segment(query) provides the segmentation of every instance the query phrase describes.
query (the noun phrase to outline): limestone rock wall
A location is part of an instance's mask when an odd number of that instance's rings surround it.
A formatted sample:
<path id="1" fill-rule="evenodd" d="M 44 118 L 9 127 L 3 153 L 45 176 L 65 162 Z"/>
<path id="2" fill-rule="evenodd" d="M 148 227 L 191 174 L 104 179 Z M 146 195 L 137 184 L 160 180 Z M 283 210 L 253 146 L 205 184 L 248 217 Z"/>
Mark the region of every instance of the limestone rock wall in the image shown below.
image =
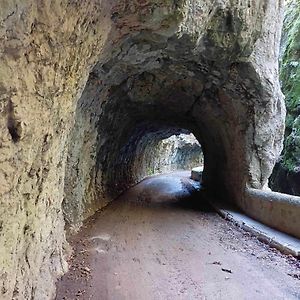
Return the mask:
<path id="1" fill-rule="evenodd" d="M 66 269 L 65 256 L 68 247 L 65 240 L 64 219 L 71 225 L 79 223 L 144 175 L 145 165 L 138 155 L 146 149 L 145 145 L 188 130 L 193 133 L 201 144 L 205 158 L 204 183 L 206 187 L 225 195 L 247 210 L 247 205 L 242 196 L 246 185 L 257 188 L 266 186 L 273 166 L 282 148 L 283 122 L 285 110 L 279 86 L 277 65 L 282 5 L 282 0 L 233 1 L 197 0 L 98 1 L 32 0 L 3 0 L 0 5 L 0 98 L 0 217 L 0 299 L 53 299 L 55 279 Z"/>
<path id="2" fill-rule="evenodd" d="M 110 16 L 104 17 L 106 8 L 97 1 L 90 2 L 68 1 L 1 1 L 0 18 L 0 75 L 0 241 L 0 299 L 51 299 L 55 291 L 54 282 L 67 268 L 64 254 L 67 247 L 64 230 L 64 222 L 61 203 L 63 199 L 65 168 L 67 153 L 67 144 L 70 130 L 74 123 L 74 111 L 78 100 L 85 85 L 90 69 L 98 58 L 110 28 Z M 100 21 L 104 26 L 99 26 Z"/>

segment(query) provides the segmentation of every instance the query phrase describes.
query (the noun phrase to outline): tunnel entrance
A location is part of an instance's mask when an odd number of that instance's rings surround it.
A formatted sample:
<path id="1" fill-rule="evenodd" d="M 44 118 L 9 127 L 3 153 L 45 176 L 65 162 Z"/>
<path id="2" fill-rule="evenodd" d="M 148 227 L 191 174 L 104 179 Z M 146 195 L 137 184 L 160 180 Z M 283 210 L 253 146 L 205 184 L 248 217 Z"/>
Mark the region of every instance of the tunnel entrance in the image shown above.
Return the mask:
<path id="1" fill-rule="evenodd" d="M 116 46 L 96 63 L 90 73 L 84 89 L 77 103 L 74 124 L 68 142 L 68 156 L 65 171 L 63 208 L 67 222 L 71 224 L 79 224 L 87 217 L 106 205 L 131 186 L 138 182 L 147 175 L 156 173 L 161 168 L 150 163 L 154 161 L 148 150 L 160 141 L 174 135 L 192 132 L 201 145 L 205 159 L 205 168 L 203 174 L 203 183 L 206 189 L 227 201 L 232 201 L 245 209 L 244 192 L 246 187 L 262 188 L 268 184 L 268 179 L 281 146 L 280 140 L 274 132 L 282 132 L 280 121 L 273 126 L 273 115 L 279 115 L 281 110 L 281 97 L 276 98 L 279 105 L 272 105 L 273 94 L 264 92 L 257 72 L 252 64 L 239 59 L 239 55 L 223 59 L 215 62 L 208 51 L 198 55 L 198 44 L 186 34 L 171 37 L 160 33 L 143 30 L 133 35 L 129 34 L 123 37 Z M 266 99 L 272 108 L 266 106 L 261 99 Z M 268 129 L 268 134 L 264 133 L 262 126 Z"/>
<path id="2" fill-rule="evenodd" d="M 193 167 L 203 166 L 204 158 L 201 146 L 195 136 L 188 130 L 160 123 L 143 122 L 135 126 L 129 133 L 127 141 L 115 152 L 114 158 L 110 160 L 105 166 L 107 171 L 106 184 L 107 190 L 111 198 L 116 198 L 119 194 L 148 176 L 165 173 L 169 173 L 173 171 L 181 171 L 186 170 L 190 172 Z M 103 161 L 102 166 L 108 161 Z"/>
<path id="3" fill-rule="evenodd" d="M 88 216 L 114 199 L 131 186 L 137 183 L 146 176 L 167 170 L 168 166 L 163 166 L 158 158 L 157 148 L 161 141 L 175 135 L 188 134 L 193 133 L 200 144 L 205 158 L 205 169 L 203 175 L 203 183 L 207 189 L 231 199 L 230 194 L 241 194 L 246 183 L 247 163 L 244 132 L 247 128 L 247 122 L 239 123 L 239 116 L 228 119 L 229 110 L 234 110 L 235 100 L 229 98 L 219 89 L 210 85 L 200 69 L 192 63 L 188 65 L 183 57 L 177 62 L 161 61 L 161 67 L 150 70 L 138 70 L 134 68 L 128 73 L 122 61 L 111 60 L 105 63 L 99 63 L 90 74 L 87 84 L 77 105 L 74 128 L 71 133 L 65 180 L 65 196 L 63 204 L 66 221 L 71 224 L 79 224 Z M 219 101 L 226 103 L 225 110 L 219 107 Z M 226 189 L 231 181 L 231 189 Z M 173 163 L 169 163 L 170 171 Z"/>
<path id="4" fill-rule="evenodd" d="M 77 105 L 76 120 L 70 138 L 68 158 L 66 167 L 64 209 L 66 221 L 71 224 L 77 224 L 97 210 L 104 206 L 123 192 L 146 176 L 162 171 L 168 167 L 153 163 L 157 157 L 156 151 L 148 151 L 157 147 L 162 140 L 169 138 L 173 135 L 188 134 L 193 133 L 200 144 L 205 158 L 205 167 L 203 178 L 206 187 L 223 195 L 227 195 L 226 182 L 234 180 L 235 188 L 229 192 L 241 193 L 245 179 L 245 163 L 233 163 L 233 157 L 236 151 L 241 159 L 245 154 L 244 144 L 237 141 L 244 139 L 242 128 L 232 130 L 228 128 L 237 124 L 225 122 L 227 113 L 213 106 L 218 106 L 218 102 L 211 100 L 222 98 L 222 101 L 229 101 L 217 89 L 205 88 L 204 84 L 206 80 L 199 69 L 195 66 L 190 66 L 194 72 L 188 70 L 179 61 L 175 64 L 181 71 L 173 73 L 175 65 L 167 61 L 162 64 L 162 68 L 149 71 L 132 72 L 125 74 L 125 70 L 122 64 L 115 70 L 120 62 L 109 62 L 97 65 L 91 73 L 87 84 Z M 230 111 L 231 103 L 227 107 Z"/>

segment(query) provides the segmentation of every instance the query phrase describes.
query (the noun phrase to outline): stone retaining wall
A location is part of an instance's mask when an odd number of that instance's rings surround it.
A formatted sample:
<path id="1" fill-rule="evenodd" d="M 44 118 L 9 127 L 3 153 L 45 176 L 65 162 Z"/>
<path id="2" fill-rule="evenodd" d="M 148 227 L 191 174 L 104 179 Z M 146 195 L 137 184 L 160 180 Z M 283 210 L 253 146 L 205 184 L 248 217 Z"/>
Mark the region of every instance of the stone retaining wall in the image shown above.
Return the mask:
<path id="1" fill-rule="evenodd" d="M 271 191 L 267 191 L 250 188 L 245 190 L 245 198 L 243 204 L 243 209 L 248 215 L 261 222 L 272 227 L 281 231 L 292 235 L 300 239 L 300 197 L 298 197 Z"/>

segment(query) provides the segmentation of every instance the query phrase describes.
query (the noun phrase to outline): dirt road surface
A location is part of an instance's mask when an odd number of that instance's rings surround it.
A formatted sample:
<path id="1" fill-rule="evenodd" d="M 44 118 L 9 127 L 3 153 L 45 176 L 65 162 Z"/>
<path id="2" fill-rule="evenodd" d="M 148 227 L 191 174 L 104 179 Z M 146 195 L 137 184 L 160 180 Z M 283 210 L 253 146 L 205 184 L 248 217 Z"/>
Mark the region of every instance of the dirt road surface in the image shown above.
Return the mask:
<path id="1" fill-rule="evenodd" d="M 300 299 L 300 262 L 294 258 L 283 255 L 258 241 L 247 233 L 221 218 L 205 204 L 199 197 L 195 197 L 195 183 L 188 178 L 189 173 L 176 173 L 148 178 L 126 192 L 117 200 L 88 220 L 78 234 L 70 239 L 74 252 L 70 262 L 70 271 L 57 283 L 57 300 L 68 299 L 117 300 L 126 299 L 130 300 L 219 299 L 247 299 L 251 300 L 260 299 Z"/>

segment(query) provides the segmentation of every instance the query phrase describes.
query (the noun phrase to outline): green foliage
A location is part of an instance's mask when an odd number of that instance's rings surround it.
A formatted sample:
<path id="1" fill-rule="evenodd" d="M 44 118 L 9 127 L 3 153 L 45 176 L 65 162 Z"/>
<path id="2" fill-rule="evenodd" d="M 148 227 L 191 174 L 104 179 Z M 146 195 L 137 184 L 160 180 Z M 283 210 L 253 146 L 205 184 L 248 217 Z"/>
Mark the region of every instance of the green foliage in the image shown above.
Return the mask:
<path id="1" fill-rule="evenodd" d="M 300 164 L 300 120 L 299 116 L 300 112 L 300 0 L 288 1 L 286 14 L 283 31 L 283 54 L 281 64 L 280 78 L 281 78 L 283 92 L 286 97 L 287 114 L 286 125 L 286 133 L 285 146 L 283 156 L 283 163 L 284 167 L 293 172 Z"/>

